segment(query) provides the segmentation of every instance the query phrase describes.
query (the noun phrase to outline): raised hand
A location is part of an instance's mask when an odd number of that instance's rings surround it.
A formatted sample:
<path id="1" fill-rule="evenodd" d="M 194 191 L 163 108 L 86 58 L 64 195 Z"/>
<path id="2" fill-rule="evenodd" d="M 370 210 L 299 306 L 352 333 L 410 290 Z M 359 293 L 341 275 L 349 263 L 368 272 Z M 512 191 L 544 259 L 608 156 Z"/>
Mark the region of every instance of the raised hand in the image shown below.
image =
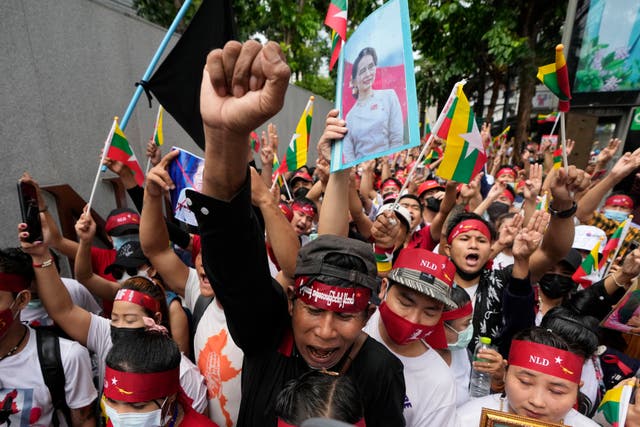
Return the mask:
<path id="1" fill-rule="evenodd" d="M 83 213 L 78 220 L 75 225 L 75 230 L 77 235 L 80 240 L 87 242 L 91 242 L 95 235 L 96 229 L 96 225 L 90 213 L 87 209 L 88 205 L 83 208 Z"/>
<path id="2" fill-rule="evenodd" d="M 517 234 L 513 243 L 512 251 L 514 258 L 524 259 L 528 259 L 538 247 L 541 243 L 544 232 L 550 220 L 550 214 L 543 211 L 535 211 L 526 227 L 522 228 Z"/>
<path id="3" fill-rule="evenodd" d="M 569 139 L 567 139 L 566 142 L 566 146 L 567 156 L 569 156 L 575 146 L 575 140 Z"/>
<path id="4" fill-rule="evenodd" d="M 525 181 L 524 192 L 524 198 L 528 200 L 532 200 L 534 201 L 539 194 L 542 184 L 543 166 L 540 164 L 531 164 L 529 170 L 529 178 Z"/>
<path id="5" fill-rule="evenodd" d="M 611 169 L 610 173 L 611 177 L 617 179 L 621 179 L 625 177 L 631 173 L 639 167 L 640 167 L 640 148 L 632 152 L 628 152 L 624 153 Z"/>
<path id="6" fill-rule="evenodd" d="M 608 145 L 601 150 L 597 157 L 596 162 L 600 168 L 604 168 L 606 165 L 613 157 L 617 151 L 620 144 L 621 144 L 621 140 L 617 138 L 613 138 L 609 141 Z"/>
<path id="7" fill-rule="evenodd" d="M 347 132 L 346 122 L 338 117 L 339 113 L 338 109 L 331 109 L 327 115 L 324 132 L 319 141 L 317 147 L 318 156 L 324 158 L 328 163 L 331 158 L 331 146 L 334 140 L 338 140 L 343 139 Z"/>
<path id="8" fill-rule="evenodd" d="M 477 195 L 480 190 L 480 182 L 484 172 L 480 172 L 471 180 L 469 184 L 463 184 L 463 185 L 460 191 L 460 196 L 464 199 L 469 199 Z"/>
<path id="9" fill-rule="evenodd" d="M 274 149 L 272 144 L 268 142 L 268 139 L 265 131 L 262 131 L 261 142 L 260 157 L 262 165 L 272 165 L 274 157 Z"/>
<path id="10" fill-rule="evenodd" d="M 490 123 L 483 123 L 481 128 L 481 132 L 480 132 L 484 148 L 485 148 L 485 151 L 489 146 L 491 142 L 491 127 Z"/>
<path id="11" fill-rule="evenodd" d="M 500 228 L 498 238 L 498 244 L 502 247 L 512 247 L 514 241 L 516 236 L 520 231 L 522 227 L 524 219 L 523 215 L 516 214 L 511 219 L 506 219 L 502 227 Z"/>
<path id="12" fill-rule="evenodd" d="M 399 220 L 393 211 L 389 210 L 377 216 L 372 226 L 371 231 L 371 235 L 377 245 L 384 248 L 390 248 L 395 246 L 395 243 L 401 231 L 401 225 Z"/>
<path id="13" fill-rule="evenodd" d="M 154 197 L 159 197 L 175 187 L 167 169 L 172 160 L 178 156 L 179 152 L 178 150 L 172 150 L 161 159 L 161 161 L 148 172 L 146 180 L 145 192 Z"/>
<path id="14" fill-rule="evenodd" d="M 216 138 L 229 134 L 246 140 L 250 132 L 278 112 L 282 107 L 290 76 L 290 71 L 278 42 L 269 42 L 263 47 L 258 41 L 250 40 L 242 44 L 236 41 L 230 41 L 221 49 L 214 50 L 208 54 L 201 87 L 200 106 L 205 132 Z"/>
<path id="15" fill-rule="evenodd" d="M 162 157 L 162 153 L 160 147 L 156 145 L 154 140 L 150 139 L 146 147 L 146 154 L 150 161 L 152 166 L 157 165 L 160 161 Z"/>
<path id="16" fill-rule="evenodd" d="M 572 165 L 570 165 L 567 172 L 562 168 L 553 171 L 553 175 L 550 182 L 550 188 L 553 198 L 553 208 L 557 210 L 562 210 L 569 209 L 574 200 L 573 194 L 584 190 L 589 187 L 591 180 L 590 175 Z"/>

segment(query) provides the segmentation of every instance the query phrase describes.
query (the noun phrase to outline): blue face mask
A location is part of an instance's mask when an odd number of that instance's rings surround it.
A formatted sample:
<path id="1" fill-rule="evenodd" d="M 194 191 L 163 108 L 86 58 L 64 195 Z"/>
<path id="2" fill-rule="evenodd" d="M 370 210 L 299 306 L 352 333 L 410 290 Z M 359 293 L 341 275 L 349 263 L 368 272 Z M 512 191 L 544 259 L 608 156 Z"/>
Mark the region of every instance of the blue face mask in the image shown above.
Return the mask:
<path id="1" fill-rule="evenodd" d="M 124 243 L 131 241 L 139 241 L 139 236 L 135 234 L 129 234 L 131 235 L 117 236 L 111 236 L 112 238 L 112 243 L 115 250 L 118 251 Z"/>
<path id="2" fill-rule="evenodd" d="M 622 222 L 626 220 L 628 216 L 628 214 L 622 211 L 615 210 L 611 209 L 605 209 L 603 213 L 606 218 L 617 221 L 618 222 Z"/>
<path id="3" fill-rule="evenodd" d="M 473 324 L 469 324 L 467 328 L 460 332 L 459 332 L 445 322 L 445 326 L 447 327 L 458 335 L 458 340 L 454 343 L 449 343 L 448 346 L 449 350 L 459 350 L 466 349 L 471 340 L 473 336 L 474 329 L 473 328 Z"/>

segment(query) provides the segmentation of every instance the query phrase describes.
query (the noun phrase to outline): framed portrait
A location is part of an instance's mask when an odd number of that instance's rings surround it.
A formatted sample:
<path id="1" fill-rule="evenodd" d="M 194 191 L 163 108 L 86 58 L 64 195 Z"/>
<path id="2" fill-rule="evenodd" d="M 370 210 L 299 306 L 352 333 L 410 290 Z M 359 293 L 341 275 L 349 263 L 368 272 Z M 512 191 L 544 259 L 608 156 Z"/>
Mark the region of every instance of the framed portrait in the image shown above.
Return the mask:
<path id="1" fill-rule="evenodd" d="M 601 323 L 600 326 L 626 333 L 640 335 L 637 331 L 640 330 L 640 289 L 638 289 L 637 280 L 632 284 L 625 294 Z"/>
<path id="2" fill-rule="evenodd" d="M 491 409 L 483 408 L 482 410 L 479 427 L 558 427 L 562 426 L 567 427 L 567 425 L 543 421 L 518 415 Z"/>
<path id="3" fill-rule="evenodd" d="M 336 90 L 336 105 L 347 124 L 348 132 L 344 139 L 334 144 L 332 150 L 331 171 L 341 170 L 362 162 L 419 145 L 420 141 L 418 112 L 408 6 L 407 0 L 391 0 L 384 4 L 365 19 L 352 34 L 344 46 L 344 65 L 338 69 L 338 80 Z"/>

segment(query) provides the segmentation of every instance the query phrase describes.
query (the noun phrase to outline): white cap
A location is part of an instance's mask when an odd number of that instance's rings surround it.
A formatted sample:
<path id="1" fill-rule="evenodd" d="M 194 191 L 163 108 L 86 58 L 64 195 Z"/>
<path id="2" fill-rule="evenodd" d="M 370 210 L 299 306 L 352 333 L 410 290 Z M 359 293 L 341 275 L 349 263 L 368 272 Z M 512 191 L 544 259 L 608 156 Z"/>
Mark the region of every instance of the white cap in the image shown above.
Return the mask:
<path id="1" fill-rule="evenodd" d="M 600 240 L 599 252 L 602 252 L 607 242 L 606 233 L 601 229 L 594 226 L 584 225 L 579 225 L 575 227 L 575 234 L 572 248 L 582 250 L 591 251 Z"/>

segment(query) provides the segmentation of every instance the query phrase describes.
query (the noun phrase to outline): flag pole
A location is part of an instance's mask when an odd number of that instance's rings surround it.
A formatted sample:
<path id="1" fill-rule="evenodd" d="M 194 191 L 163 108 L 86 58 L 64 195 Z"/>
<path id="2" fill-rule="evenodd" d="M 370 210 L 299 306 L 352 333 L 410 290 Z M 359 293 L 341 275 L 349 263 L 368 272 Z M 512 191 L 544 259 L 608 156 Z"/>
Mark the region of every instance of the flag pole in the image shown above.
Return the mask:
<path id="1" fill-rule="evenodd" d="M 621 248 L 628 233 L 631 222 L 634 216 L 630 214 L 627 218 L 627 224 L 625 225 L 625 229 L 620 237 L 620 240 L 617 246 L 613 256 L 607 262 L 607 267 L 604 273 L 603 277 L 606 277 L 610 270 Z"/>
<path id="2" fill-rule="evenodd" d="M 431 129 L 431 133 L 427 142 L 420 153 L 418 158 L 415 162 L 408 176 L 406 177 L 405 182 L 400 190 L 398 199 L 393 203 L 392 210 L 395 210 L 398 204 L 398 200 L 409 184 L 413 176 L 418 165 L 422 160 L 427 151 L 430 147 L 435 137 L 446 117 L 446 113 L 449 109 L 457 92 L 458 86 L 464 86 L 467 80 L 463 79 L 455 84 L 447 101 L 447 102 L 439 115 L 435 124 Z"/>
<path id="3" fill-rule="evenodd" d="M 566 136 L 565 119 L 564 112 L 560 112 L 559 114 L 561 115 L 560 120 L 561 139 L 562 147 L 562 152 L 564 169 L 567 174 L 568 172 L 568 160 L 566 144 Z"/>
<path id="4" fill-rule="evenodd" d="M 192 0 L 185 0 L 167 31 L 158 48 L 151 60 L 141 80 L 145 82 L 148 81 L 175 31 L 186 13 L 192 2 Z M 137 85 L 136 90 L 122 118 L 120 125 L 121 130 L 124 131 L 136 106 L 138 101 L 144 90 L 143 85 Z M 106 167 L 102 166 L 102 172 L 106 171 Z"/>
<path id="5" fill-rule="evenodd" d="M 550 135 L 551 136 L 553 135 L 560 118 L 560 113 L 559 111 L 555 119 L 554 124 L 551 130 Z"/>
<path id="6" fill-rule="evenodd" d="M 104 167 L 103 163 L 106 156 L 111 143 L 112 138 L 115 131 L 115 127 L 117 123 L 118 117 L 116 116 L 113 121 L 112 125 L 107 138 L 104 145 L 103 150 L 98 169 L 93 185 L 88 204 L 88 208 L 87 212 L 90 212 L 93 200 L 102 168 L 100 167 Z"/>
<path id="7" fill-rule="evenodd" d="M 289 198 L 289 200 L 293 201 L 293 198 L 290 190 L 286 180 L 284 179 L 284 175 L 283 177 L 283 183 Z"/>

